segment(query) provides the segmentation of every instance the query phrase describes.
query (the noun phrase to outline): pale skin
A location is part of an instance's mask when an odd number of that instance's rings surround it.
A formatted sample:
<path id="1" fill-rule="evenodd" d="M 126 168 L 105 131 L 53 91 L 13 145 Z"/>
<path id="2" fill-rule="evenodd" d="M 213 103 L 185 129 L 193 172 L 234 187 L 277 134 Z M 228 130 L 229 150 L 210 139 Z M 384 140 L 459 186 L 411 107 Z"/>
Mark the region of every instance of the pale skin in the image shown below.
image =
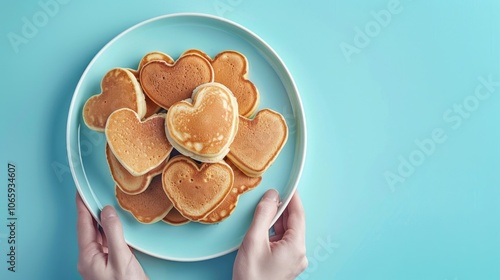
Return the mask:
<path id="1" fill-rule="evenodd" d="M 279 202 L 279 194 L 274 190 L 269 190 L 264 195 L 256 208 L 253 220 L 236 256 L 233 269 L 233 279 L 239 280 L 252 279 L 293 279 L 306 269 L 308 262 L 306 257 L 305 238 L 305 216 L 303 206 L 297 193 L 294 194 L 288 206 L 274 225 L 275 235 L 269 238 L 268 230 L 271 226 L 272 220 L 277 213 Z M 78 264 L 78 270 L 84 279 L 149 279 L 124 239 L 122 225 L 114 208 L 110 206 L 105 206 L 101 212 L 101 230 L 78 194 L 76 198 L 77 212 L 77 226 L 79 253 Z"/>
<path id="2" fill-rule="evenodd" d="M 77 227 L 79 252 L 78 263 L 78 270 L 84 279 L 140 279 L 148 279 L 141 266 L 124 239 L 122 226 L 118 216 L 114 208 L 110 206 L 104 207 L 100 214 L 101 220 L 102 232 L 99 228 L 97 223 L 84 204 L 80 196 L 78 194 L 76 198 L 77 212 Z"/>

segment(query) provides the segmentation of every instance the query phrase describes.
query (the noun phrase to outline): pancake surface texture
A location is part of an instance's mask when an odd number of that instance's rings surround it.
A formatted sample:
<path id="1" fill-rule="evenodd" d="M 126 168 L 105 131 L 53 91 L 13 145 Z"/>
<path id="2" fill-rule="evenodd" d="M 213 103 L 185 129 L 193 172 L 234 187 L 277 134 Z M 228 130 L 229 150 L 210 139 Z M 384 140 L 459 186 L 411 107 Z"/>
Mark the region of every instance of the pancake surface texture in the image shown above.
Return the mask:
<path id="1" fill-rule="evenodd" d="M 249 65 L 248 61 L 242 53 L 231 50 L 224 51 L 217 54 L 213 60 L 207 54 L 200 50 L 195 49 L 191 49 L 184 52 L 181 56 L 189 54 L 196 54 L 205 58 L 211 63 L 214 70 L 214 81 L 223 84 L 231 90 L 238 102 L 239 114 L 245 117 L 249 117 L 253 115 L 257 109 L 260 101 L 260 95 L 256 86 L 248 79 Z"/>
<path id="2" fill-rule="evenodd" d="M 145 97 L 141 87 L 133 73 L 127 69 L 121 68 L 114 68 L 106 73 L 101 82 L 101 93 L 100 93 L 89 98 L 84 105 L 83 110 L 83 119 L 86 125 L 91 129 L 102 132 L 105 128 L 106 122 L 110 114 L 116 110 L 122 108 L 128 108 L 136 112 L 140 118 L 144 117 L 146 110 L 146 106 Z"/>
<path id="3" fill-rule="evenodd" d="M 111 150 L 123 167 L 127 169 L 132 175 L 137 176 L 145 174 L 160 165 L 170 154 L 172 150 L 172 146 L 165 137 L 165 114 L 156 114 L 143 121 L 140 120 L 135 112 L 129 109 L 120 109 L 111 114 L 106 126 L 105 133 L 108 144 Z"/>
<path id="4" fill-rule="evenodd" d="M 212 163 L 204 163 L 198 166 L 196 162 L 189 158 L 184 156 L 176 156 L 169 161 L 162 174 L 163 186 L 165 192 L 181 215 L 193 221 L 201 220 L 222 203 L 232 188 L 234 181 L 234 176 L 233 171 L 229 165 L 224 162 Z"/>
<path id="5" fill-rule="evenodd" d="M 222 84 L 214 83 L 208 83 L 200 86 L 195 89 L 193 93 L 192 103 L 188 101 L 182 101 L 175 104 L 168 110 L 166 118 L 166 135 L 169 141 L 180 153 L 202 162 L 217 162 L 223 159 L 229 151 L 229 147 L 233 141 L 238 128 L 238 105 L 235 98 L 229 89 Z"/>
<path id="6" fill-rule="evenodd" d="M 115 192 L 118 203 L 123 209 L 130 212 L 139 222 L 147 224 L 158 222 L 171 210 L 173 206 L 163 191 L 161 176 L 159 175 L 152 179 L 151 183 L 145 191 L 136 195 L 129 195 L 121 191 L 119 187 L 115 186 Z"/>
<path id="7" fill-rule="evenodd" d="M 249 176 L 261 176 L 274 161 L 285 144 L 288 136 L 288 128 L 285 119 L 281 114 L 269 109 L 265 109 L 258 112 L 254 119 L 248 119 L 240 116 L 239 128 L 236 136 L 230 148 L 230 151 L 227 156 L 239 169 Z"/>
<path id="8" fill-rule="evenodd" d="M 146 95 L 157 104 L 163 108 L 168 109 L 176 102 L 190 98 L 194 89 L 200 85 L 206 83 L 213 82 L 214 78 L 213 68 L 208 60 L 198 55 L 192 54 L 180 57 L 173 65 L 161 60 L 153 60 L 143 66 L 140 71 L 140 83 Z"/>
<path id="9" fill-rule="evenodd" d="M 131 195 L 138 194 L 144 191 L 149 185 L 153 177 L 162 173 L 162 171 L 167 162 L 168 158 L 161 164 L 155 168 L 143 175 L 139 176 L 135 176 L 131 174 L 121 164 L 118 160 L 114 155 L 108 145 L 106 145 L 106 158 L 110 171 L 112 177 L 117 186 L 125 193 Z"/>
<path id="10" fill-rule="evenodd" d="M 236 208 L 240 195 L 252 190 L 258 186 L 262 179 L 262 177 L 250 177 L 246 175 L 241 171 L 230 161 L 226 160 L 227 164 L 233 169 L 234 177 L 234 181 L 233 186 L 230 193 L 226 197 L 223 202 L 208 215 L 204 218 L 199 221 L 202 223 L 209 223 L 207 224 L 219 223 L 227 218 L 233 213 Z"/>

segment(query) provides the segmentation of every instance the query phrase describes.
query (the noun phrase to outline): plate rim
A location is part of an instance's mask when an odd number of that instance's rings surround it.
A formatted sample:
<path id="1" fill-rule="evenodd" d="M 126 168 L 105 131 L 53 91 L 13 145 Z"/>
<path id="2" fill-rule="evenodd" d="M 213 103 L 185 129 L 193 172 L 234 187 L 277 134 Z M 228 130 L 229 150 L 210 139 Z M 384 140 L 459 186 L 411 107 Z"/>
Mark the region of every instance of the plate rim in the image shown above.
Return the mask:
<path id="1" fill-rule="evenodd" d="M 75 171 L 75 165 L 72 158 L 71 140 L 72 138 L 72 120 L 71 116 L 76 108 L 76 95 L 83 83 L 84 79 L 95 63 L 107 49 L 123 36 L 136 29 L 153 22 L 175 17 L 184 18 L 202 18 L 220 22 L 240 30 L 265 47 L 278 62 L 279 66 L 283 69 L 286 77 L 282 77 L 271 63 L 272 68 L 280 77 L 282 83 L 284 83 L 283 78 L 287 78 L 292 90 L 296 93 L 294 97 L 297 102 L 297 106 L 292 106 L 299 130 L 304 130 L 298 132 L 297 143 L 295 149 L 297 153 L 297 146 L 301 147 L 301 152 L 299 156 L 299 161 L 296 165 L 296 179 L 291 189 L 291 194 L 282 201 L 275 216 L 272 221 L 271 227 L 281 215 L 296 191 L 301 178 L 305 163 L 307 147 L 307 138 L 306 119 L 300 94 L 292 75 L 282 59 L 270 45 L 254 32 L 242 25 L 231 20 L 210 14 L 183 12 L 162 15 L 150 18 L 139 22 L 125 29 L 108 42 L 95 54 L 82 73 L 73 93 L 68 112 L 68 117 L 66 125 L 66 150 L 70 169 L 74 184 L 85 205 L 96 221 L 100 223 L 100 219 L 98 214 L 92 211 L 93 207 L 89 207 L 86 196 L 82 196 L 82 190 Z M 134 249 L 143 253 L 160 259 L 183 262 L 193 262 L 213 259 L 230 253 L 238 249 L 239 245 L 217 253 L 206 256 L 188 258 L 160 255 L 130 244 L 126 237 L 125 242 Z M 285 90 L 289 96 L 289 90 Z M 298 159 L 296 154 L 295 159 Z"/>

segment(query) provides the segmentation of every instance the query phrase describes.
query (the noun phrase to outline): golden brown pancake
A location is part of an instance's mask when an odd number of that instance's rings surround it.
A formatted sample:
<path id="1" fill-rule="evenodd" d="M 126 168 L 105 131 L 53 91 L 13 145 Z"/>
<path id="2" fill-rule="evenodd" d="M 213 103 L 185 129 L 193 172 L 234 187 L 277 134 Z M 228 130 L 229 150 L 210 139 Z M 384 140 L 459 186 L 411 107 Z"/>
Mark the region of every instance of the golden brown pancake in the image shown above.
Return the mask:
<path id="1" fill-rule="evenodd" d="M 221 52 L 214 57 L 213 61 L 207 54 L 200 50 L 194 49 L 186 50 L 182 55 L 191 54 L 197 54 L 209 60 L 213 67 L 215 76 L 214 81 L 223 84 L 231 90 L 238 102 L 239 114 L 245 117 L 249 117 L 253 115 L 257 109 L 260 101 L 260 95 L 256 86 L 248 79 L 249 65 L 247 58 L 240 52 L 230 50 Z"/>
<path id="2" fill-rule="evenodd" d="M 245 118 L 240 116 L 239 128 L 235 138 L 230 147 L 230 151 L 227 156 L 239 169 L 249 176 L 261 176 L 274 161 L 285 144 L 288 136 L 288 130 L 286 122 L 282 115 L 269 109 L 265 109 L 258 112 L 253 120 Z"/>
<path id="3" fill-rule="evenodd" d="M 164 109 L 168 109 L 176 102 L 190 98 L 194 89 L 200 85 L 206 83 L 213 82 L 214 76 L 213 69 L 209 61 L 198 55 L 193 54 L 180 57 L 172 66 L 165 61 L 157 60 L 150 61 L 142 67 L 140 73 L 140 83 L 146 95 L 150 97 L 153 101 Z"/>
<path id="4" fill-rule="evenodd" d="M 151 61 L 155 60 L 159 60 L 164 61 L 169 64 L 174 64 L 174 60 L 168 55 L 161 52 L 155 51 L 146 54 L 141 60 L 137 69 L 138 70 L 130 69 L 126 69 L 133 73 L 139 83 L 140 80 L 140 71 L 143 66 Z M 146 108 L 146 112 L 143 118 L 147 118 L 160 111 L 161 107 L 154 102 L 146 95 L 145 96 Z"/>
<path id="5" fill-rule="evenodd" d="M 212 62 L 215 74 L 215 78 L 214 81 L 226 85 L 234 94 L 238 102 L 239 114 L 245 117 L 249 117 L 253 115 L 258 108 L 260 97 L 257 87 L 248 79 L 248 61 L 244 55 L 235 51 L 224 51 L 217 55 Z"/>
<path id="6" fill-rule="evenodd" d="M 140 118 L 144 117 L 146 110 L 145 96 L 140 85 L 137 81 L 133 73 L 123 68 L 114 68 L 106 73 L 101 82 L 101 93 L 90 97 L 86 102 L 83 109 L 83 118 L 86 125 L 91 129 L 98 131 L 104 131 L 107 119 L 111 113 L 120 108 L 128 108 L 136 112 Z"/>
<path id="7" fill-rule="evenodd" d="M 152 61 L 157 60 L 164 61 L 168 64 L 173 65 L 175 62 L 170 56 L 162 52 L 157 51 L 153 51 L 146 54 L 141 60 L 138 67 L 138 71 L 139 73 L 143 66 Z"/>
<path id="8" fill-rule="evenodd" d="M 107 143 L 106 145 L 106 157 L 111 174 L 112 177 L 117 186 L 125 193 L 131 195 L 138 194 L 144 191 L 149 185 L 153 177 L 157 175 L 162 173 L 164 167 L 168 160 L 168 156 L 164 161 L 164 162 L 145 174 L 140 176 L 134 176 L 124 168 L 112 152 Z"/>
<path id="9" fill-rule="evenodd" d="M 135 195 L 129 195 L 121 191 L 121 190 L 117 185 L 115 188 L 115 192 L 118 203 L 123 209 L 131 213 L 139 222 L 147 224 L 158 222 L 171 210 L 173 206 L 163 190 L 161 175 L 159 175 L 153 178 L 148 188 L 142 193 Z"/>
<path id="10" fill-rule="evenodd" d="M 180 57 L 190 54 L 195 54 L 200 56 L 204 58 L 208 61 L 210 62 L 212 61 L 211 57 L 204 52 L 200 50 L 196 49 L 190 49 L 182 53 Z"/>
<path id="11" fill-rule="evenodd" d="M 186 224 L 190 222 L 190 220 L 186 218 L 174 207 L 168 213 L 162 220 L 164 222 L 168 224 L 177 226 Z"/>
<path id="12" fill-rule="evenodd" d="M 233 171 L 229 165 L 222 161 L 217 163 L 204 163 L 200 166 L 193 160 L 184 156 L 176 156 L 169 161 L 162 174 L 163 186 L 165 192 L 181 215 L 193 221 L 202 219 L 218 206 L 221 204 L 230 191 L 234 182 L 234 178 Z"/>
<path id="13" fill-rule="evenodd" d="M 222 160 L 227 153 L 228 149 L 234 138 L 238 125 L 238 116 L 237 103 L 234 97 L 226 86 L 216 83 L 201 84 L 193 93 L 192 103 L 188 101 L 177 102 L 168 110 L 166 119 L 167 133 L 166 135 L 169 141 L 180 153 L 202 162 L 216 162 Z"/>
<path id="14" fill-rule="evenodd" d="M 230 193 L 226 197 L 223 202 L 208 215 L 204 218 L 199 221 L 202 223 L 207 223 L 209 224 L 218 223 L 226 219 L 233 213 L 236 208 L 240 195 L 248 191 L 253 189 L 258 186 L 262 179 L 262 177 L 250 177 L 246 175 L 235 166 L 230 160 L 226 159 L 227 164 L 233 169 L 234 177 L 234 181 L 233 186 Z"/>
<path id="15" fill-rule="evenodd" d="M 119 109 L 110 115 L 105 129 L 105 133 L 108 144 L 111 150 L 123 167 L 127 169 L 132 175 L 137 176 L 143 175 L 154 169 L 164 162 L 172 150 L 172 146 L 165 137 L 165 114 L 156 114 L 143 121 L 141 121 L 136 113 L 129 109 Z"/>

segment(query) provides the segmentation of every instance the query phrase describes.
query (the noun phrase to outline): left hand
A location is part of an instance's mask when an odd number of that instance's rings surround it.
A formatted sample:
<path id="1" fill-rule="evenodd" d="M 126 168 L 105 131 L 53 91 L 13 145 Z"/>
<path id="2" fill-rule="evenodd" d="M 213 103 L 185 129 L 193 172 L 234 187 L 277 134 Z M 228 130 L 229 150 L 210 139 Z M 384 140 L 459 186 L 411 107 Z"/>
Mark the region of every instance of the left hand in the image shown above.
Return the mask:
<path id="1" fill-rule="evenodd" d="M 122 225 L 116 212 L 112 206 L 105 206 L 101 212 L 101 224 L 103 232 L 99 230 L 98 225 L 78 194 L 76 198 L 77 214 L 77 227 L 79 254 L 78 261 L 78 270 L 84 279 L 149 279 L 140 264 L 124 240 Z"/>

